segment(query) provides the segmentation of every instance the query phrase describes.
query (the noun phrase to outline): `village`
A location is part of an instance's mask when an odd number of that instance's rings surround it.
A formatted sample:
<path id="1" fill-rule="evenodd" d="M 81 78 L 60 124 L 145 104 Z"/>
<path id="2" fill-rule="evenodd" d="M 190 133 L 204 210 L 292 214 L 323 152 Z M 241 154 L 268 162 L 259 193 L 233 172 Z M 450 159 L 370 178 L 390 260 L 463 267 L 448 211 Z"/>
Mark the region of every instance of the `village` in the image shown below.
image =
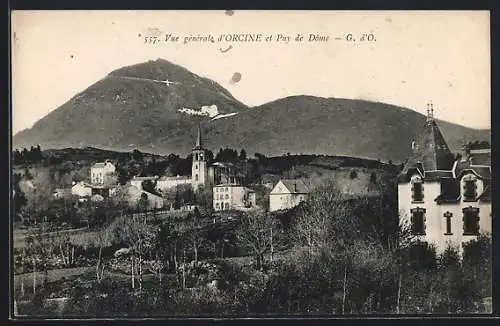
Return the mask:
<path id="1" fill-rule="evenodd" d="M 116 160 L 107 159 L 93 163 L 85 180 L 72 180 L 71 187 L 55 189 L 37 205 L 50 207 L 36 212 L 28 203 L 17 212 L 23 222 L 14 232 L 16 304 L 17 310 L 74 314 L 82 309 L 82 300 L 97 300 L 104 308 L 92 305 L 94 314 L 107 314 L 111 308 L 109 296 L 134 301 L 137 294 L 141 297 L 137 314 L 160 314 L 268 311 L 303 311 L 300 305 L 294 308 L 283 297 L 266 308 L 255 302 L 249 307 L 240 295 L 253 297 L 269 287 L 277 287 L 277 280 L 290 278 L 289 264 L 320 263 L 317 259 L 328 250 L 331 264 L 336 260 L 343 268 L 330 270 L 340 283 L 331 285 L 323 304 L 336 306 L 337 313 L 378 311 L 415 312 L 457 309 L 484 309 L 484 298 L 488 298 L 488 262 L 471 256 L 478 246 L 488 246 L 491 229 L 491 148 L 487 142 L 471 142 L 464 144 L 462 153 L 452 154 L 434 119 L 432 106 L 428 106 L 427 119 L 418 136 L 412 141 L 410 157 L 402 166 L 374 162 L 372 167 L 336 167 L 320 176 L 317 171 L 318 159 L 309 165 L 292 165 L 282 176 L 251 182 L 238 162 L 217 161 L 205 147 L 202 128 L 198 125 L 195 143 L 187 162 L 191 164 L 191 174 L 133 175 L 126 180 L 119 178 Z M 449 289 L 455 287 L 481 294 L 472 301 L 456 301 L 451 294 L 438 298 L 424 291 L 437 287 L 437 281 Z M 442 258 L 453 265 L 455 276 L 470 273 L 487 273 L 466 285 L 462 279 L 445 282 L 438 277 L 450 277 L 448 268 L 441 269 Z M 70 292 L 75 287 L 85 292 L 82 287 L 101 289 L 81 297 Z M 85 211 L 86 223 L 73 222 L 69 216 Z M 247 153 L 225 150 L 236 158 L 246 160 Z M 63 208 L 54 214 L 50 202 L 64 203 Z M 401 258 L 410 266 L 420 261 L 420 267 L 397 267 Z M 19 186 L 17 195 L 29 197 L 25 179 L 23 191 Z M 420 288 L 409 282 L 413 276 L 426 285 Z M 360 286 L 379 284 L 362 295 Z M 369 268 L 372 281 L 359 279 Z M 431 281 L 422 278 L 430 272 L 439 275 Z M 376 271 L 386 270 L 392 275 L 388 280 Z M 162 290 L 177 298 L 169 301 L 163 297 Z M 305 166 L 316 169 L 314 174 L 300 171 Z M 298 284 L 316 283 L 301 276 Z M 317 289 L 303 292 L 300 300 L 306 302 L 308 293 Z M 280 161 L 291 161 L 293 156 L 284 155 Z M 63 278 L 55 276 L 60 271 L 68 271 Z M 381 293 L 397 288 L 386 298 Z M 234 301 L 229 309 L 226 300 L 231 297 Z M 349 258 L 339 258 L 349 252 Z M 204 311 L 202 301 L 209 306 Z M 477 286 L 475 290 L 464 287 Z"/>

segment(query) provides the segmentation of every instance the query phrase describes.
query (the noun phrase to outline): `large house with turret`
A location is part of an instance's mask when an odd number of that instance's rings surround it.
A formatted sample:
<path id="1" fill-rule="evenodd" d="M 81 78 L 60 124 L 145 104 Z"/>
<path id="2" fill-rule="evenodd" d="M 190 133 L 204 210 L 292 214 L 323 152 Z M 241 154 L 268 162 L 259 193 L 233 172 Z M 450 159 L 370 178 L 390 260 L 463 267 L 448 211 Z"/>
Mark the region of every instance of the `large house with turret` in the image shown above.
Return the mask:
<path id="1" fill-rule="evenodd" d="M 473 239 L 481 232 L 491 232 L 492 224 L 491 195 L 491 146 L 486 142 L 480 142 L 464 144 L 462 156 L 456 157 L 452 154 L 433 116 L 432 104 L 428 109 L 427 119 L 424 126 L 411 145 L 411 152 L 405 165 L 398 178 L 398 199 L 400 219 L 404 220 L 411 228 L 412 233 L 417 237 L 422 240 L 435 245 L 438 253 L 443 251 L 448 245 L 455 246 L 460 252 L 464 243 Z"/>

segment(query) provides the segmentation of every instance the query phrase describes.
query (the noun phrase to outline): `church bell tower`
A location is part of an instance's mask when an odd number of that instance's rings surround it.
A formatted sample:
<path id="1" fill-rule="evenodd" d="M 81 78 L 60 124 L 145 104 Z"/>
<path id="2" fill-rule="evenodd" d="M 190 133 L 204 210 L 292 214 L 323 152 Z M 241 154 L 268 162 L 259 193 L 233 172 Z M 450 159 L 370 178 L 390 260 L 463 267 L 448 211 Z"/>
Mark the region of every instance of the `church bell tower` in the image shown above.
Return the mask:
<path id="1" fill-rule="evenodd" d="M 193 190 L 197 191 L 200 186 L 205 186 L 208 178 L 208 174 L 206 156 L 206 152 L 203 147 L 203 143 L 202 139 L 201 128 L 198 124 L 198 130 L 196 144 L 192 151 L 192 175 L 191 173 Z"/>

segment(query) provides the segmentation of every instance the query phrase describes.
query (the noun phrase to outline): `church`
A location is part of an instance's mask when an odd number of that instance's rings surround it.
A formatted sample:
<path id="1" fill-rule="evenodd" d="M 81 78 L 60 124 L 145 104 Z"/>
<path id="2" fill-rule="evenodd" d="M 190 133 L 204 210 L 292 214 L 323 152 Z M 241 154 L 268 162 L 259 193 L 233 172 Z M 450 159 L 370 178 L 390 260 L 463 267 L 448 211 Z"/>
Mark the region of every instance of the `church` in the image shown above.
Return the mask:
<path id="1" fill-rule="evenodd" d="M 400 219 L 410 226 L 412 233 L 420 239 L 436 246 L 437 253 L 443 252 L 448 245 L 455 246 L 461 253 L 463 244 L 475 238 L 480 233 L 491 233 L 492 225 L 491 196 L 491 145 L 486 142 L 479 142 L 464 144 L 462 154 L 455 157 L 450 150 L 434 118 L 432 103 L 427 107 L 427 116 L 425 124 L 411 145 L 411 153 L 398 178 L 398 200 Z"/>

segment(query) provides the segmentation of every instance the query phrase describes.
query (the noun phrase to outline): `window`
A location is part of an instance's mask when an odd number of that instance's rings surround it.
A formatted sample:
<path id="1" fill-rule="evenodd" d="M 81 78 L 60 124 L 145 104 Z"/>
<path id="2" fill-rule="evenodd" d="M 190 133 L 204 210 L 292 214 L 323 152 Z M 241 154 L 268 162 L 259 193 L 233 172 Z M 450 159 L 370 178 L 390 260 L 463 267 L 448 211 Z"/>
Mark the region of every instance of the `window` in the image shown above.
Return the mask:
<path id="1" fill-rule="evenodd" d="M 413 178 L 412 179 L 412 202 L 417 203 L 422 203 L 424 198 L 423 193 L 423 183 L 421 178 L 417 176 Z"/>
<path id="2" fill-rule="evenodd" d="M 220 205 L 217 201 L 216 205 L 215 205 L 217 210 L 221 209 L 220 208 Z"/>
<path id="3" fill-rule="evenodd" d="M 198 181 L 198 174 L 195 174 L 195 181 Z"/>
<path id="4" fill-rule="evenodd" d="M 226 199 L 229 199 L 229 195 L 227 193 L 225 196 Z"/>
<path id="5" fill-rule="evenodd" d="M 196 163 L 195 168 L 196 169 L 198 169 L 198 165 Z"/>
<path id="6" fill-rule="evenodd" d="M 225 209 L 228 210 L 229 210 L 229 204 L 227 201 L 225 204 Z"/>
<path id="7" fill-rule="evenodd" d="M 446 231 L 445 235 L 452 235 L 451 228 L 451 219 L 453 215 L 452 213 L 448 212 L 447 211 L 444 215 L 446 223 Z"/>
<path id="8" fill-rule="evenodd" d="M 197 153 L 195 155 L 195 161 L 198 161 L 199 159 L 199 157 Z"/>
<path id="9" fill-rule="evenodd" d="M 410 210 L 411 214 L 411 230 L 414 235 L 425 235 L 425 210 L 426 209 L 417 207 L 417 208 L 412 209 Z"/>
<path id="10" fill-rule="evenodd" d="M 225 189 L 226 193 L 228 190 L 227 186 Z"/>
<path id="11" fill-rule="evenodd" d="M 464 201 L 476 201 L 477 194 L 476 190 L 477 190 L 476 182 L 476 178 L 473 176 L 468 176 L 464 178 Z"/>
<path id="12" fill-rule="evenodd" d="M 463 223 L 464 223 L 463 227 L 464 231 L 463 235 L 478 235 L 479 231 L 479 208 L 475 208 L 470 206 L 471 207 L 464 208 L 463 211 Z"/>

